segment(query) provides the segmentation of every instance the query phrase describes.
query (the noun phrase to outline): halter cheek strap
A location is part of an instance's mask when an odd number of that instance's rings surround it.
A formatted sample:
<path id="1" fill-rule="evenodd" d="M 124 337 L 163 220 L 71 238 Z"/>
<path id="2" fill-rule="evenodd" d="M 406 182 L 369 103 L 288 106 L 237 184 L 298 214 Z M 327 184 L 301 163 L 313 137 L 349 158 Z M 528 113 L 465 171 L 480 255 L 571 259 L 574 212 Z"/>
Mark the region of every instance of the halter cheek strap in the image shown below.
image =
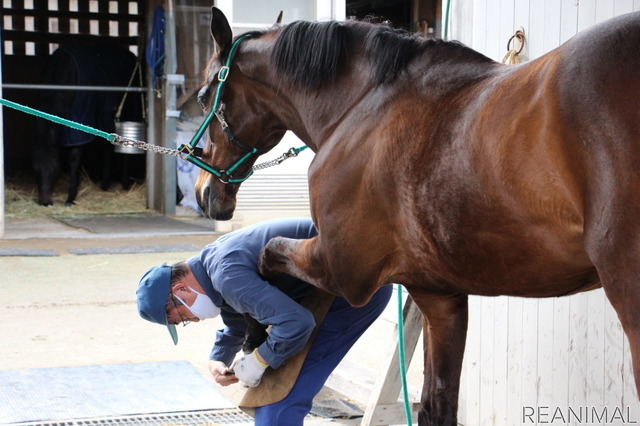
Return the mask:
<path id="1" fill-rule="evenodd" d="M 243 177 L 234 177 L 233 174 L 235 170 L 254 154 L 262 153 L 263 151 L 256 148 L 247 146 L 238 140 L 233 134 L 224 116 L 222 98 L 231 63 L 238 47 L 244 39 L 251 37 L 251 34 L 245 34 L 235 40 L 231 47 L 224 66 L 218 71 L 218 82 L 212 107 L 205 119 L 188 144 L 182 144 L 177 150 L 183 154 L 183 159 L 190 162 L 204 170 L 216 176 L 223 184 L 243 182 L 253 174 L 253 169 L 250 169 Z M 202 160 L 202 150 L 196 146 L 207 128 L 210 124 L 214 116 L 218 119 L 225 134 L 230 142 L 238 146 L 247 152 L 246 154 L 225 170 L 226 169 L 220 169 L 208 164 Z"/>

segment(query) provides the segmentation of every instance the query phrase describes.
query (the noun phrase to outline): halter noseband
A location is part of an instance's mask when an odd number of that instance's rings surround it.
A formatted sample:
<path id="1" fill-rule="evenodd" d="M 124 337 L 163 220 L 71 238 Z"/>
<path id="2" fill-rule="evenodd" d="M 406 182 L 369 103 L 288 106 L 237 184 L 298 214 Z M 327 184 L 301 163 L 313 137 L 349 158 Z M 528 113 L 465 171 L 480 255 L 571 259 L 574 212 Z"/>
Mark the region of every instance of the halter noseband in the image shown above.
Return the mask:
<path id="1" fill-rule="evenodd" d="M 243 182 L 253 174 L 253 169 L 251 169 L 242 177 L 234 178 L 233 173 L 238 167 L 254 154 L 264 152 L 254 147 L 250 147 L 240 142 L 233 134 L 224 116 L 223 105 L 221 101 L 224 88 L 229 72 L 231 63 L 237 48 L 244 39 L 251 37 L 251 34 L 245 34 L 235 40 L 231 47 L 224 66 L 218 71 L 218 83 L 213 104 L 211 110 L 191 140 L 188 144 L 181 144 L 177 150 L 186 155 L 181 158 L 216 176 L 223 184 Z M 224 132 L 227 136 L 228 140 L 248 152 L 227 169 L 220 169 L 208 164 L 201 159 L 203 149 L 195 147 L 212 120 L 214 116 L 218 119 Z"/>

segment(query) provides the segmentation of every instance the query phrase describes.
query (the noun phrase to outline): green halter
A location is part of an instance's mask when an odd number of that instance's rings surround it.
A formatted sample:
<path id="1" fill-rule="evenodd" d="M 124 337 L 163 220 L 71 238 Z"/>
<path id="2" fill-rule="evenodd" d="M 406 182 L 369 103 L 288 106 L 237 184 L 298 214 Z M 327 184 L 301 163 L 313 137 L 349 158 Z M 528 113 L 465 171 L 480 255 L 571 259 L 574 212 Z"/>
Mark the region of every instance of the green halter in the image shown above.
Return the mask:
<path id="1" fill-rule="evenodd" d="M 243 182 L 253 174 L 253 169 L 250 169 L 244 176 L 234 178 L 232 173 L 252 155 L 265 152 L 254 147 L 249 147 L 238 140 L 231 131 L 223 113 L 221 100 L 225 85 L 229 72 L 231 63 L 237 49 L 241 42 L 252 35 L 245 34 L 235 40 L 231 47 L 224 66 L 218 72 L 218 84 L 216 90 L 213 104 L 211 110 L 191 140 L 188 144 L 183 144 L 177 149 L 181 152 L 187 154 L 184 159 L 194 164 L 204 170 L 216 176 L 223 184 Z M 201 157 L 201 149 L 195 147 L 215 115 L 218 120 L 229 141 L 235 144 L 248 152 L 233 164 L 226 170 L 217 168 L 208 164 L 198 157 L 199 153 Z"/>

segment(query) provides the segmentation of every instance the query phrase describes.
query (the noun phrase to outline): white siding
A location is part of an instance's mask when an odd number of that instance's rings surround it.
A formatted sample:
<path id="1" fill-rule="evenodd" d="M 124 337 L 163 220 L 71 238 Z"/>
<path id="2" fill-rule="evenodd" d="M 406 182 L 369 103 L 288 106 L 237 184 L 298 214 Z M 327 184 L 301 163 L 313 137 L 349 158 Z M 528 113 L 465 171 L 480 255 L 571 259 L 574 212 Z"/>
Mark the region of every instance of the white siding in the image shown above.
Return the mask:
<path id="1" fill-rule="evenodd" d="M 582 407 L 594 408 L 600 412 L 607 407 L 610 417 L 616 408 L 622 409 L 626 420 L 640 422 L 640 405 L 636 396 L 627 341 L 614 311 L 606 299 L 601 289 L 592 292 L 563 298 L 546 299 L 494 298 L 470 297 L 470 319 L 460 398 L 459 419 L 461 424 L 470 426 L 535 424 L 529 421 L 523 422 L 523 412 L 529 407 L 548 407 L 549 416 L 546 423 L 551 423 L 551 416 L 556 407 L 566 413 L 569 408 L 576 410 Z M 592 423 L 573 421 L 572 425 Z M 631 416 L 626 418 L 627 408 Z"/>
<path id="2" fill-rule="evenodd" d="M 622 410 L 625 423 L 640 422 L 640 404 L 636 395 L 628 344 L 615 312 L 608 302 L 602 289 L 588 293 L 554 299 L 486 298 L 474 297 L 470 299 L 470 317 L 460 399 L 459 422 L 465 425 L 497 425 L 536 424 L 523 416 L 524 407 L 547 407 L 548 416 L 540 418 L 539 424 L 593 424 L 585 421 L 562 422 L 559 418 L 552 420 L 556 407 L 563 411 L 595 408 L 600 414 L 607 406 L 610 417 L 616 408 Z M 457 39 L 497 61 L 504 57 L 508 38 L 522 26 L 525 31 L 528 45 L 520 58 L 524 61 L 534 59 L 562 44 L 578 32 L 614 16 L 640 10 L 640 0 L 451 0 L 450 39 Z M 619 418 L 612 424 L 624 424 Z"/>

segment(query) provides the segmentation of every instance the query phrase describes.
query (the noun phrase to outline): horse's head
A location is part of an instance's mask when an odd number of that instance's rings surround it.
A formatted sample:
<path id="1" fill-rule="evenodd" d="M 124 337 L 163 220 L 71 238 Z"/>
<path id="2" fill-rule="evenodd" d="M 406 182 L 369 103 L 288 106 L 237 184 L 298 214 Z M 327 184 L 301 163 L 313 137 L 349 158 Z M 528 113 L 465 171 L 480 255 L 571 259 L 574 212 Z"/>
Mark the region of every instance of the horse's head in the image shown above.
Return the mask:
<path id="1" fill-rule="evenodd" d="M 268 87 L 255 77 L 268 75 L 268 55 L 264 51 L 265 42 L 253 47 L 249 45 L 256 34 L 247 34 L 232 40 L 232 31 L 226 18 L 220 10 L 212 7 L 211 31 L 216 50 L 207 67 L 205 84 L 197 97 L 207 116 L 200 132 L 196 133 L 197 137 L 206 133 L 202 159 L 191 155 L 189 159 L 203 168 L 195 185 L 197 200 L 205 215 L 216 220 L 230 220 L 235 209 L 237 192 L 241 183 L 252 174 L 252 167 L 258 156 L 274 147 L 284 135 L 286 130 L 267 108 L 266 99 L 273 99 Z"/>

